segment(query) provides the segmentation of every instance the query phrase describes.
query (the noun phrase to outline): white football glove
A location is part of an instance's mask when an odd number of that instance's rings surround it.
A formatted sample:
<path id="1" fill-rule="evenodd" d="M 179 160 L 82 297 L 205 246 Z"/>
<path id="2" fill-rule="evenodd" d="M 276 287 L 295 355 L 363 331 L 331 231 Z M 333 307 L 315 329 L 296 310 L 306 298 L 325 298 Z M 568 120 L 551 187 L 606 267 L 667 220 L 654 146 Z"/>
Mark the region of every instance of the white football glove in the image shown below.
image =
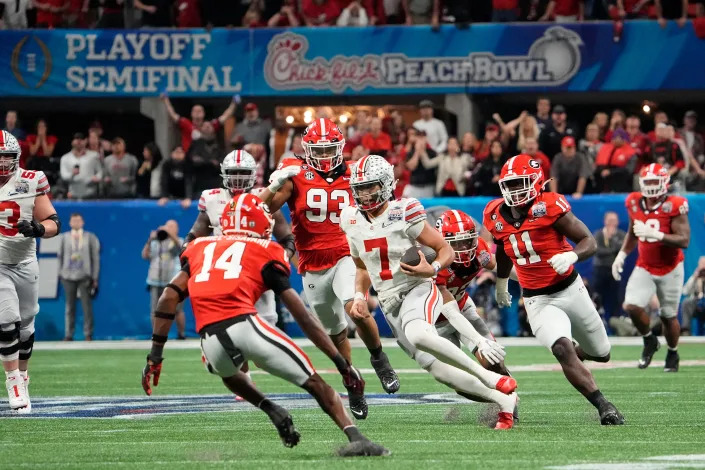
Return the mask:
<path id="1" fill-rule="evenodd" d="M 503 360 L 506 355 L 505 348 L 495 341 L 490 340 L 483 338 L 477 345 L 477 349 L 481 356 L 486 360 L 492 365 L 496 365 L 503 361 Z"/>
<path id="2" fill-rule="evenodd" d="M 557 273 L 561 275 L 567 272 L 572 265 L 577 262 L 578 258 L 577 254 L 573 251 L 561 253 L 555 255 L 548 260 L 548 262 L 551 266 Z"/>
<path id="3" fill-rule="evenodd" d="M 508 290 L 508 278 L 497 278 L 496 282 L 495 291 L 495 298 L 499 307 L 507 307 L 511 306 L 511 302 L 512 298 Z"/>
<path id="4" fill-rule="evenodd" d="M 301 169 L 299 166 L 290 166 L 282 169 L 274 171 L 270 176 L 269 180 L 270 184 L 269 184 L 268 188 L 272 193 L 276 193 L 291 177 L 295 176 L 300 173 Z"/>
<path id="5" fill-rule="evenodd" d="M 621 281 L 621 275 L 623 271 L 624 262 L 627 256 L 626 252 L 620 251 L 616 257 L 612 265 L 612 274 L 613 278 L 617 281 Z"/>
<path id="6" fill-rule="evenodd" d="M 661 241 L 664 237 L 664 233 L 653 227 L 639 220 L 635 220 L 633 224 L 633 231 L 634 235 L 642 240 L 646 239 L 648 241 Z"/>

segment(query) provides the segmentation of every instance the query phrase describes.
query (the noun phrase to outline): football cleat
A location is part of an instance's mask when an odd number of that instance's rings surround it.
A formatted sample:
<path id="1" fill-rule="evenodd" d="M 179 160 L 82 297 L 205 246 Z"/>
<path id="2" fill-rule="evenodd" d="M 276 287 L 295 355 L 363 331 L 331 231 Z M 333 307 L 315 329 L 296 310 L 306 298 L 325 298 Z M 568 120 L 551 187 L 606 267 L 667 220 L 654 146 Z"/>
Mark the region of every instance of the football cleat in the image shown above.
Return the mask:
<path id="1" fill-rule="evenodd" d="M 292 448 L 297 445 L 300 439 L 300 434 L 295 427 L 291 415 L 283 408 L 277 406 L 276 410 L 269 413 L 270 418 L 275 426 L 284 446 L 288 448 Z"/>
<path id="2" fill-rule="evenodd" d="M 378 359 L 370 358 L 370 361 L 386 393 L 391 394 L 395 393 L 400 389 L 400 384 L 398 376 L 390 364 L 387 356 L 383 351 Z"/>
<path id="3" fill-rule="evenodd" d="M 496 430 L 507 430 L 513 428 L 514 420 L 513 413 L 509 412 L 498 412 L 498 420 L 494 428 Z"/>
<path id="4" fill-rule="evenodd" d="M 641 357 L 638 363 L 638 368 L 643 369 L 647 368 L 651 362 L 655 353 L 660 349 L 660 344 L 657 337 L 655 335 L 651 335 L 643 338 L 644 346 Z"/>
<path id="5" fill-rule="evenodd" d="M 29 405 L 29 401 L 25 387 L 24 380 L 21 376 L 17 375 L 18 376 L 6 379 L 6 388 L 8 393 L 10 408 L 15 411 L 25 408 Z"/>
<path id="6" fill-rule="evenodd" d="M 517 387 L 517 381 L 512 377 L 506 376 L 502 376 L 498 381 L 495 387 L 498 391 L 508 395 L 515 391 Z"/>
<path id="7" fill-rule="evenodd" d="M 29 391 L 29 386 L 30 380 L 29 376 L 25 376 L 24 379 L 25 392 L 27 399 L 28 404 L 26 407 L 18 409 L 17 412 L 20 414 L 30 414 L 32 409 L 31 398 L 30 400 Z"/>
<path id="8" fill-rule="evenodd" d="M 665 362 L 664 372 L 678 372 L 679 368 L 679 355 L 677 351 L 668 350 Z"/>
<path id="9" fill-rule="evenodd" d="M 361 456 L 365 457 L 372 456 L 387 456 L 392 453 L 384 447 L 369 440 L 365 439 L 365 440 L 351 442 L 341 448 L 337 452 L 338 456 L 343 457 L 356 457 Z"/>
<path id="10" fill-rule="evenodd" d="M 625 421 L 623 416 L 621 414 L 612 403 L 606 402 L 599 410 L 600 421 L 602 425 L 623 425 Z"/>
<path id="11" fill-rule="evenodd" d="M 361 420 L 366 418 L 368 413 L 368 408 L 364 393 L 365 382 L 362 378 L 357 370 L 355 369 L 357 372 L 356 376 L 359 380 L 350 381 L 350 377 L 343 376 L 343 384 L 348 392 L 349 406 L 351 412 L 355 418 Z"/>

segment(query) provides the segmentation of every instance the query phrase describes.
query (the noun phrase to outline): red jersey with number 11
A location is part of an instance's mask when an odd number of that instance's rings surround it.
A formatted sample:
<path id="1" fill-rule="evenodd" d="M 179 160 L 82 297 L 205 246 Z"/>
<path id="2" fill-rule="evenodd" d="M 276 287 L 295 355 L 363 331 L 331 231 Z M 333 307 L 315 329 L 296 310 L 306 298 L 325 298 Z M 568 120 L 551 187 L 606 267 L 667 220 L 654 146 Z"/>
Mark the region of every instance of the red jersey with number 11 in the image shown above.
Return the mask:
<path id="1" fill-rule="evenodd" d="M 572 209 L 562 195 L 550 192 L 542 192 L 533 202 L 524 220 L 513 220 L 511 212 L 511 208 L 505 205 L 503 199 L 492 200 L 485 208 L 483 216 L 483 224 L 490 232 L 497 245 L 502 246 L 506 255 L 510 257 L 516 269 L 520 285 L 525 289 L 537 290 L 553 286 L 563 280 L 575 275 L 573 266 L 561 276 L 547 263 L 554 255 L 573 250 L 572 246 L 567 242 L 566 237 L 553 227 L 556 221 Z"/>
<path id="2" fill-rule="evenodd" d="M 273 261 L 288 277 L 289 267 L 286 251 L 278 244 L 269 240 L 240 236 L 212 236 L 198 238 L 190 243 L 182 255 L 182 263 L 186 261 L 183 270 L 189 274 L 188 291 L 196 323 L 196 330 L 200 331 L 204 326 L 238 316 L 256 313 L 255 303 L 264 292 L 270 288 L 265 283 L 262 273 L 264 267 Z"/>
<path id="3" fill-rule="evenodd" d="M 299 273 L 319 271 L 333 267 L 342 258 L 350 254 L 349 247 L 345 235 L 340 228 L 340 212 L 352 203 L 353 199 L 349 183 L 350 177 L 350 170 L 347 164 L 337 169 L 328 179 L 299 159 L 287 159 L 280 163 L 279 168 L 291 166 L 300 166 L 301 170 L 299 174 L 291 178 L 293 185 L 293 192 L 288 202 L 296 248 L 299 254 Z"/>

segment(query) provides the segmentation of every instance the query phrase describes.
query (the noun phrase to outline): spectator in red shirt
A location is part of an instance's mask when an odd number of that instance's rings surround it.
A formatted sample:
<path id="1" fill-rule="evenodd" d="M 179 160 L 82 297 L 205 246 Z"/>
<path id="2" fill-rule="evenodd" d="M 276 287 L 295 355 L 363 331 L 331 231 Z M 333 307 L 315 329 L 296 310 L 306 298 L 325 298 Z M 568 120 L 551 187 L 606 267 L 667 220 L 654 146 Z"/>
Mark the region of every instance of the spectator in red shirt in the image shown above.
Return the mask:
<path id="1" fill-rule="evenodd" d="M 29 149 L 29 157 L 26 166 L 21 161 L 21 167 L 36 170 L 45 171 L 48 166 L 49 160 L 52 156 L 58 139 L 55 135 L 49 135 L 45 120 L 41 119 L 37 122 L 36 134 L 29 134 L 26 139 Z"/>
<path id="2" fill-rule="evenodd" d="M 487 123 L 485 130 L 485 134 L 483 140 L 478 145 L 477 149 L 474 154 L 476 163 L 480 163 L 488 157 L 490 153 L 490 146 L 494 141 L 499 139 L 500 134 L 498 125 L 494 123 Z"/>
<path id="3" fill-rule="evenodd" d="M 205 120 L 205 111 L 202 105 L 198 104 L 194 105 L 191 110 L 191 119 L 180 116 L 174 109 L 167 95 L 164 94 L 161 96 L 171 120 L 178 125 L 181 133 L 181 148 L 187 153 L 193 141 L 201 138 L 201 128 Z M 237 96 L 217 119 L 212 119 L 210 122 L 216 132 L 220 129 L 224 122 L 232 116 L 235 111 Z"/>
<path id="4" fill-rule="evenodd" d="M 599 192 L 630 192 L 633 187 L 633 182 L 634 170 L 637 162 L 636 151 L 629 145 L 627 145 L 628 133 L 623 129 L 619 128 L 614 131 L 612 137 L 612 141 L 603 145 L 597 155 L 595 166 L 596 166 L 595 175 L 596 186 Z"/>
<path id="5" fill-rule="evenodd" d="M 337 0 L 303 0 L 303 12 L 304 20 L 307 26 L 327 26 L 334 25 L 340 13 L 340 9 L 336 1 Z"/>
<path id="6" fill-rule="evenodd" d="M 642 155 L 648 152 L 650 144 L 649 140 L 646 134 L 643 133 L 640 128 L 641 122 L 639 116 L 632 115 L 626 119 L 625 129 L 628 135 L 628 142 L 636 151 L 638 155 Z M 641 168 L 637 168 L 638 171 Z"/>
<path id="7" fill-rule="evenodd" d="M 674 133 L 673 128 L 664 123 L 659 123 L 655 130 L 656 140 L 652 143 L 650 160 L 646 163 L 657 163 L 666 168 L 672 178 L 676 176 L 681 169 L 685 168 L 685 162 L 683 153 L 678 143 L 673 141 Z"/>
<path id="8" fill-rule="evenodd" d="M 293 0 L 285 0 L 282 4 L 281 9 L 271 17 L 268 22 L 268 27 L 296 27 L 300 25 L 301 21 L 297 9 L 297 3 Z"/>
<path id="9" fill-rule="evenodd" d="M 525 139 L 524 144 L 524 148 L 522 149 L 522 153 L 529 155 L 540 162 L 543 173 L 546 178 L 550 177 L 551 173 L 551 161 L 546 154 L 539 150 L 538 141 L 534 137 L 530 137 Z M 566 138 L 571 136 L 567 136 L 562 139 L 562 142 L 564 142 Z"/>
<path id="10" fill-rule="evenodd" d="M 492 22 L 513 22 L 518 20 L 519 7 L 518 0 L 493 0 L 492 5 L 493 3 Z"/>
<path id="11" fill-rule="evenodd" d="M 35 0 L 34 5 L 37 10 L 36 17 L 36 26 L 39 28 L 54 28 L 62 26 L 64 12 L 68 9 L 70 5 L 68 0 Z"/>
<path id="12" fill-rule="evenodd" d="M 647 8 L 643 8 L 650 3 L 650 0 L 616 0 L 617 13 L 621 18 L 632 19 L 647 16 Z"/>
<path id="13" fill-rule="evenodd" d="M 620 109 L 615 109 L 612 113 L 610 119 L 609 129 L 605 132 L 604 137 L 604 142 L 611 142 L 612 138 L 612 133 L 618 128 L 625 129 L 626 114 Z"/>
<path id="14" fill-rule="evenodd" d="M 176 4 L 177 8 L 176 25 L 180 28 L 191 28 L 202 27 L 203 25 L 200 11 L 199 0 L 178 0 Z"/>
<path id="15" fill-rule="evenodd" d="M 659 124 L 663 123 L 664 124 L 668 124 L 669 120 L 667 115 L 665 111 L 658 111 L 653 114 L 654 124 L 654 130 L 648 132 L 647 136 L 650 142 L 653 143 L 657 141 L 656 130 Z M 682 137 L 678 132 L 675 135 L 676 138 L 680 138 Z"/>
<path id="16" fill-rule="evenodd" d="M 545 12 L 539 21 L 548 21 L 553 17 L 556 23 L 566 23 L 579 21 L 583 21 L 584 17 L 584 0 L 550 0 L 548 4 Z"/>
<path id="17" fill-rule="evenodd" d="M 362 137 L 362 145 L 368 150 L 369 154 L 373 154 L 380 155 L 387 158 L 392 149 L 392 144 L 391 137 L 386 133 L 382 131 L 382 120 L 376 117 L 371 119 L 370 126 L 370 132 L 366 134 Z"/>

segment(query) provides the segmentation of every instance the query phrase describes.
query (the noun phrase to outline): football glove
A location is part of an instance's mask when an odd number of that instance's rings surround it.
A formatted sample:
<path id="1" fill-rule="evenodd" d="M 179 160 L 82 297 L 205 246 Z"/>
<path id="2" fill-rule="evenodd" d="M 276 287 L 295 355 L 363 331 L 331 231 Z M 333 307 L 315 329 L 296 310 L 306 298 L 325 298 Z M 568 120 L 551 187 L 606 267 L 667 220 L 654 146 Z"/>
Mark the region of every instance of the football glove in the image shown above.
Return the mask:
<path id="1" fill-rule="evenodd" d="M 613 278 L 617 281 L 621 281 L 624 263 L 627 256 L 626 252 L 620 251 L 616 257 L 611 267 L 612 273 Z"/>
<path id="2" fill-rule="evenodd" d="M 664 233 L 660 231 L 654 227 L 646 224 L 639 220 L 635 220 L 633 224 L 633 231 L 634 235 L 643 241 L 644 240 L 651 242 L 656 241 L 661 241 L 664 237 Z"/>
<path id="3" fill-rule="evenodd" d="M 477 350 L 484 359 L 488 361 L 492 365 L 500 364 L 506 355 L 505 348 L 495 341 L 489 340 L 487 338 L 483 338 L 477 345 Z"/>
<path id="4" fill-rule="evenodd" d="M 496 282 L 495 293 L 495 298 L 499 307 L 507 307 L 511 306 L 511 302 L 512 298 L 508 290 L 508 278 L 497 278 Z"/>
<path id="5" fill-rule="evenodd" d="M 24 237 L 41 238 L 45 233 L 45 227 L 34 219 L 30 221 L 26 220 L 20 220 L 17 224 L 17 229 Z"/>
<path id="6" fill-rule="evenodd" d="M 561 275 L 565 274 L 575 262 L 577 262 L 578 258 L 577 254 L 572 251 L 561 253 L 555 255 L 548 260 L 548 262 L 557 273 Z"/>
<path id="7" fill-rule="evenodd" d="M 159 381 L 162 365 L 163 358 L 154 359 L 147 355 L 147 363 L 144 368 L 142 372 L 142 386 L 145 392 L 149 397 L 153 393 L 150 384 L 153 378 L 153 385 L 156 387 Z"/>
<path id="8" fill-rule="evenodd" d="M 269 180 L 270 182 L 268 188 L 270 192 L 275 193 L 285 184 L 287 180 L 296 175 L 300 173 L 301 169 L 299 166 L 290 166 L 282 169 L 274 171 L 270 176 Z"/>

